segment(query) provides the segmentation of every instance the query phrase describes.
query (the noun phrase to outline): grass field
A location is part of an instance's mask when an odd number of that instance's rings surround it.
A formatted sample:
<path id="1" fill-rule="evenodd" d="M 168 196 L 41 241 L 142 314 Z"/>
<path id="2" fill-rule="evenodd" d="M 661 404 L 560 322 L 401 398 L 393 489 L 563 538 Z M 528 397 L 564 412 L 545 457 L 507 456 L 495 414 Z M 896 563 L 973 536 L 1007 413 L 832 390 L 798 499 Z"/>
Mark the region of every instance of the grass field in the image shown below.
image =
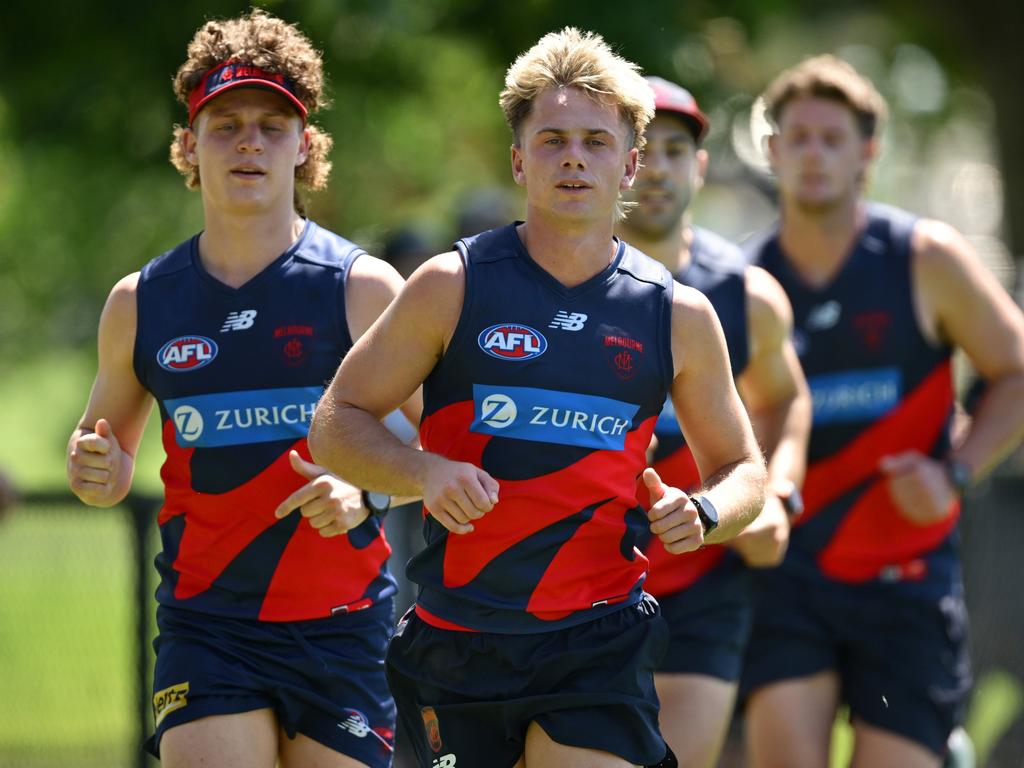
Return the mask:
<path id="1" fill-rule="evenodd" d="M 134 606 L 132 602 L 130 523 L 118 510 L 92 510 L 70 507 L 29 514 L 16 510 L 0 524 L 0 561 L 3 565 L 3 584 L 0 602 L 0 659 L 4 660 L 0 689 L 0 766 L 124 765 L 135 743 L 135 682 L 132 675 Z"/>

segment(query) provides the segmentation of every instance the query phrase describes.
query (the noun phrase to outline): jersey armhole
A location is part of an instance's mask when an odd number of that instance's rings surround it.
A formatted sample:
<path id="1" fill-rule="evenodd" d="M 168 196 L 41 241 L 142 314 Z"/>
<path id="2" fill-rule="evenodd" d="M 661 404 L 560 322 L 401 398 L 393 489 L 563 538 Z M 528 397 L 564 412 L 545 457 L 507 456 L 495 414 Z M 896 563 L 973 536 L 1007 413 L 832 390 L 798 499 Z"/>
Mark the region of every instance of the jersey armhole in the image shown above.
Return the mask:
<path id="1" fill-rule="evenodd" d="M 366 255 L 366 251 L 354 246 L 343 258 L 340 272 L 339 289 L 336 293 L 335 330 L 341 349 L 348 350 L 353 346 L 354 342 L 348 320 L 347 313 L 347 292 L 348 280 L 352 266 L 361 256 Z"/>
<path id="2" fill-rule="evenodd" d="M 673 354 L 673 326 L 672 321 L 675 280 L 670 274 L 666 288 L 663 293 L 662 310 L 662 317 L 660 323 L 660 328 L 662 336 L 659 355 L 663 373 L 662 377 L 667 394 L 670 393 L 675 376 Z"/>
<path id="3" fill-rule="evenodd" d="M 466 327 L 471 314 L 470 309 L 473 299 L 471 263 L 472 260 L 464 242 L 460 240 L 455 246 L 455 252 L 459 254 L 463 267 L 464 279 L 462 304 L 458 318 L 450 340 L 439 361 L 438 366 L 448 357 L 452 350 L 456 350 L 464 343 L 463 338 L 466 333 Z"/>
<path id="4" fill-rule="evenodd" d="M 146 390 L 152 393 L 142 356 L 141 343 L 142 330 L 144 326 L 143 303 L 143 292 L 147 282 L 148 265 L 140 271 L 135 290 L 136 316 L 135 331 L 132 352 L 132 364 L 133 370 L 141 386 Z"/>

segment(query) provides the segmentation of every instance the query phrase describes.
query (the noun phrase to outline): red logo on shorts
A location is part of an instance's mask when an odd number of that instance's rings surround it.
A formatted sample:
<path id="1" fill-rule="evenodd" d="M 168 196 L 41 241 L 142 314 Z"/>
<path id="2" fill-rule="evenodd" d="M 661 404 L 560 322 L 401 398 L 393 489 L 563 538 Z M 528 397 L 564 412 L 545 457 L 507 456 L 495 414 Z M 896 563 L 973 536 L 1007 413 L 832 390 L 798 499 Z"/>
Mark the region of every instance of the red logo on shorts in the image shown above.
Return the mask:
<path id="1" fill-rule="evenodd" d="M 428 706 L 421 709 L 424 726 L 430 747 L 435 752 L 440 752 L 442 748 L 442 741 L 440 735 L 438 719 L 434 709 Z"/>

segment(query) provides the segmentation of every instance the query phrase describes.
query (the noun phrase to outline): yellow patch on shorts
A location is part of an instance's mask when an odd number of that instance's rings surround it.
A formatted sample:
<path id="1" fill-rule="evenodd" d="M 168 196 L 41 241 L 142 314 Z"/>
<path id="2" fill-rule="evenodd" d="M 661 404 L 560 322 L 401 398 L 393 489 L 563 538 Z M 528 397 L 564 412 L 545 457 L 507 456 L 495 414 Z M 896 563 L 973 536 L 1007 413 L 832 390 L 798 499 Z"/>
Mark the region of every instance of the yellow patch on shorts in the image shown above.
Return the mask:
<path id="1" fill-rule="evenodd" d="M 159 727 L 163 719 L 170 713 L 187 705 L 187 695 L 189 691 L 189 682 L 173 685 L 155 693 L 153 697 L 153 708 L 155 727 Z"/>

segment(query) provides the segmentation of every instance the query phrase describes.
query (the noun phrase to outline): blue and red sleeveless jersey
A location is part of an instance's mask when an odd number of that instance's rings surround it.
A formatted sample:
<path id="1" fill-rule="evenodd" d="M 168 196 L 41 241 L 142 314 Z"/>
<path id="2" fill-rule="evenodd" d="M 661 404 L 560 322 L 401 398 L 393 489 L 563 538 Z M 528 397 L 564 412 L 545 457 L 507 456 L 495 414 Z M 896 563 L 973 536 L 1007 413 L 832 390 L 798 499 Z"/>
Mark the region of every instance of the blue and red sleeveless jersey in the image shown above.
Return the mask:
<path id="1" fill-rule="evenodd" d="M 877 467 L 881 457 L 912 449 L 937 458 L 949 451 L 954 399 L 949 347 L 934 345 L 923 336 L 915 314 L 910 241 L 916 218 L 905 212 L 879 204 L 867 206 L 867 222 L 846 262 L 830 283 L 820 288 L 810 288 L 790 265 L 775 233 L 753 248 L 752 256 L 780 282 L 790 299 L 794 314 L 794 341 L 813 396 L 813 420 L 804 490 L 805 511 L 793 528 L 785 565 L 800 568 L 813 567 L 829 578 L 847 583 L 903 582 L 909 591 L 930 591 L 931 586 L 945 581 L 955 572 L 957 506 L 944 521 L 919 527 L 900 514 Z"/>
<path id="2" fill-rule="evenodd" d="M 691 262 L 676 275 L 676 280 L 705 294 L 715 309 L 721 323 L 727 343 L 733 377 L 739 376 L 746 367 L 749 355 L 748 322 L 745 277 L 747 263 L 739 247 L 718 235 L 702 228 L 692 227 Z M 642 548 L 650 563 L 650 573 L 644 589 L 657 597 L 670 595 L 688 587 L 714 568 L 722 565 L 729 550 L 721 545 L 708 545 L 694 552 L 679 556 L 668 553 L 658 537 L 650 536 Z M 685 490 L 692 490 L 700 485 L 701 479 L 694 459 L 680 428 L 673 405 L 668 398 L 656 423 L 655 432 L 657 444 L 651 465 L 666 484 Z M 646 486 L 641 489 L 641 502 L 646 502 Z"/>
<path id="3" fill-rule="evenodd" d="M 349 268 L 362 250 L 310 221 L 296 243 L 253 279 L 235 290 L 205 272 L 198 255 L 198 235 L 152 261 L 142 269 L 137 290 L 138 322 L 134 356 L 135 375 L 159 404 L 166 460 L 161 471 L 166 497 L 158 518 L 163 548 L 155 560 L 161 579 L 156 598 L 162 604 L 215 615 L 274 621 L 307 620 L 367 607 L 396 590 L 385 563 L 390 550 L 377 519 L 372 517 L 346 535 L 323 539 L 296 511 L 280 521 L 274 517 L 275 506 L 308 481 L 292 469 L 287 454 L 293 448 L 310 461 L 305 437 L 316 403 L 352 343 L 346 320 L 344 293 Z"/>
<path id="4" fill-rule="evenodd" d="M 531 259 L 512 224 L 456 243 L 467 273 L 462 312 L 448 350 L 424 383 L 424 415 L 420 431 L 423 449 L 482 467 L 500 483 L 499 503 L 465 535 L 452 535 L 430 516 L 425 519 L 426 549 L 410 561 L 408 576 L 421 587 L 416 611 L 426 621 L 440 627 L 516 634 L 551 630 L 588 621 L 639 600 L 648 563 L 635 545 L 650 524 L 637 499 L 638 478 L 645 465 L 645 452 L 672 378 L 671 339 L 671 275 L 659 264 L 620 241 L 611 265 L 579 286 L 567 289 Z"/>

